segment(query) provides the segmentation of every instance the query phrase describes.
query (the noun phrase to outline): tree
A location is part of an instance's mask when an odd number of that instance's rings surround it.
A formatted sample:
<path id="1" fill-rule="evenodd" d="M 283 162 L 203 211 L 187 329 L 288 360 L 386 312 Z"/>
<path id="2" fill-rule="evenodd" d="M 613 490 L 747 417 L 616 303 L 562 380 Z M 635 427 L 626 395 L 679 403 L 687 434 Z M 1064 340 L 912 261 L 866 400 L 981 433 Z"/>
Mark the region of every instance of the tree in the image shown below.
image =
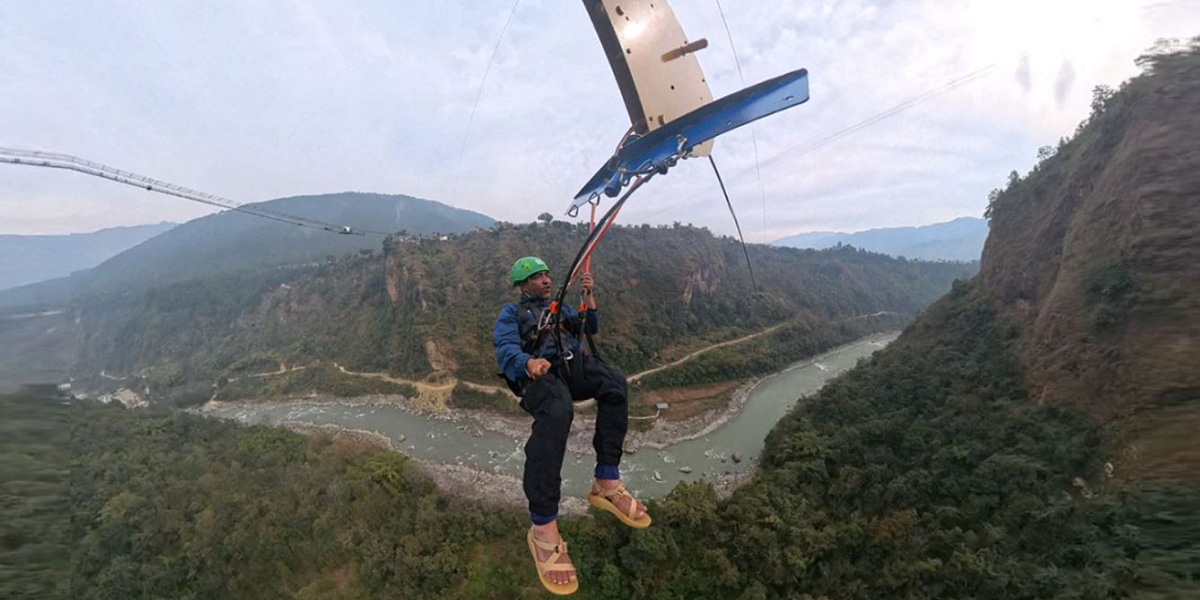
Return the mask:
<path id="1" fill-rule="evenodd" d="M 994 189 L 987 195 L 987 206 L 984 213 L 984 217 L 990 220 L 991 217 L 994 211 L 994 207 L 996 202 L 1002 193 L 1002 189 Z"/>
<path id="2" fill-rule="evenodd" d="M 1093 90 L 1093 96 L 1091 104 L 1092 115 L 1099 115 L 1106 107 L 1108 103 L 1115 95 L 1115 91 L 1110 87 L 1106 85 L 1098 85 Z"/>
<path id="3" fill-rule="evenodd" d="M 553 215 L 548 212 L 543 212 L 537 217 L 539 221 L 542 221 L 547 227 L 553 220 Z"/>

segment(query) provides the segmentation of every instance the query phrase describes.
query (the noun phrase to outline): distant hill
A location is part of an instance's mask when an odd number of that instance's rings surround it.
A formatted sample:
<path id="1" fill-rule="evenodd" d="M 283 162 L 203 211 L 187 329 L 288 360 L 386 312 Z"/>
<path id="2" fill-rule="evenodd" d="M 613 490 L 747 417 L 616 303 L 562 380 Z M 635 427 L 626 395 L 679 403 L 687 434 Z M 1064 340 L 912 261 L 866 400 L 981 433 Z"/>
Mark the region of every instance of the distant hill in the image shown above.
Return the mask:
<path id="1" fill-rule="evenodd" d="M 226 211 L 193 220 L 178 226 L 167 233 L 117 255 L 89 270 L 71 277 L 69 283 L 56 281 L 0 292 L 0 310 L 9 310 L 34 304 L 67 304 L 70 294 L 84 295 L 164 285 L 197 277 L 249 269 L 323 261 L 329 256 L 340 256 L 364 250 L 379 251 L 384 240 L 377 236 L 338 235 L 319 230 L 294 226 L 238 212 Z M 247 205 L 260 209 L 322 221 L 385 232 L 406 231 L 415 235 L 462 233 L 473 229 L 490 227 L 495 221 L 483 214 L 409 196 L 348 192 L 333 194 L 290 197 Z"/>
<path id="2" fill-rule="evenodd" d="M 979 259 L 988 233 L 987 220 L 971 217 L 962 217 L 948 222 L 915 227 L 881 228 L 852 233 L 838 232 L 819 232 L 805 233 L 776 240 L 773 245 L 801 248 L 825 249 L 842 244 L 899 257 L 928 260 L 974 261 Z"/>
<path id="3" fill-rule="evenodd" d="M 289 225 L 237 212 L 227 211 L 186 222 L 167 235 L 115 257 L 93 269 L 88 276 L 87 288 L 101 290 L 136 282 L 157 284 L 183 280 L 196 276 L 277 265 L 320 261 L 331 255 L 340 256 L 360 250 L 381 250 L 383 240 L 376 236 L 335 235 L 325 231 Z M 478 227 L 490 227 L 495 221 L 482 214 L 408 196 L 348 192 L 342 193 L 283 198 L 250 205 L 256 208 L 359 228 L 388 232 L 407 231 L 413 234 L 453 233 L 466 232 Z"/>
<path id="4" fill-rule="evenodd" d="M 67 276 L 73 272 L 93 267 L 116 255 L 175 227 L 176 223 L 162 223 L 105 229 L 89 233 L 78 233 L 63 235 L 0 235 L 0 290 Z"/>

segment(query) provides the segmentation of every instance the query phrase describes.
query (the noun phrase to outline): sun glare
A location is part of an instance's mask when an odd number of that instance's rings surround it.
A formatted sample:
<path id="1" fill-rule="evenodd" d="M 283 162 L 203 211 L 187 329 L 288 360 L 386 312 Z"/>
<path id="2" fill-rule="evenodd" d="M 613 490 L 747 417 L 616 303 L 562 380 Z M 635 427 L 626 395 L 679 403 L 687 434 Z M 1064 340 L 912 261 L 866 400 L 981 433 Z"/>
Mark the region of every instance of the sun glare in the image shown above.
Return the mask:
<path id="1" fill-rule="evenodd" d="M 1007 1 L 985 0 L 973 4 L 971 14 L 976 33 L 975 50 L 979 58 L 991 61 L 1002 60 L 1026 53 L 1033 60 L 1068 58 L 1074 60 L 1084 60 L 1098 52 L 1105 54 L 1112 47 L 1135 37 L 1140 27 L 1139 4 L 1130 0 L 1013 0 Z"/>
<path id="2" fill-rule="evenodd" d="M 1132 0 L 980 0 L 970 6 L 968 22 L 973 34 L 971 65 L 995 65 L 1014 74 L 1014 82 L 1020 89 L 1017 95 L 1007 95 L 1027 117 L 1040 124 L 1039 129 L 1053 131 L 1068 126 L 1080 117 L 1078 111 L 1083 98 L 1079 95 L 1096 83 L 1118 81 L 1132 74 L 1126 72 L 1133 68 L 1129 55 L 1148 43 L 1143 31 L 1143 6 Z"/>

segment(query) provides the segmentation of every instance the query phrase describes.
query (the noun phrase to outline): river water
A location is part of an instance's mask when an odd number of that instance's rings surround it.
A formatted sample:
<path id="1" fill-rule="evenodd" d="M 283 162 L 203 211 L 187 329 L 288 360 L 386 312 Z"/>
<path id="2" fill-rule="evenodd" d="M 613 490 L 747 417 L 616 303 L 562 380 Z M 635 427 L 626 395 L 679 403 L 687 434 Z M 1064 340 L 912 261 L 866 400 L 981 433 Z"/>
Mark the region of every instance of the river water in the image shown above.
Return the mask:
<path id="1" fill-rule="evenodd" d="M 669 492 L 678 482 L 735 474 L 751 467 L 762 450 L 766 435 L 800 398 L 814 393 L 832 378 L 854 366 L 858 360 L 889 344 L 898 334 L 874 335 L 802 362 L 761 380 L 752 390 L 742 410 L 729 421 L 703 437 L 674 444 L 660 450 L 646 449 L 624 456 L 621 469 L 626 486 L 641 497 L 660 497 Z M 278 425 L 291 421 L 331 424 L 379 433 L 391 439 L 396 448 L 413 457 L 427 461 L 466 466 L 486 472 L 521 476 L 524 458 L 523 441 L 454 422 L 413 413 L 399 407 L 292 403 L 281 406 L 246 405 L 216 410 L 209 414 L 246 423 Z M 566 495 L 585 497 L 592 480 L 593 456 L 568 453 L 563 468 L 563 490 Z M 734 453 L 742 455 L 740 464 L 731 460 Z"/>

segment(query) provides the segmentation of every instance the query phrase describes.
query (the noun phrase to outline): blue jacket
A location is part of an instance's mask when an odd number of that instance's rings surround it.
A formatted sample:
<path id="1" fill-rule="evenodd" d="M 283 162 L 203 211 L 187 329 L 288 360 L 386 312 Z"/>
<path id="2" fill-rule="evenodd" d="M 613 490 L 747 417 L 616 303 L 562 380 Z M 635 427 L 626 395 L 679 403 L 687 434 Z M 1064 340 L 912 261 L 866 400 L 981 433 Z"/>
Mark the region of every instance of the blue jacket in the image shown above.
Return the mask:
<path id="1" fill-rule="evenodd" d="M 493 341 L 499 370 L 508 379 L 515 382 L 527 376 L 525 368 L 529 358 L 551 358 L 557 355 L 557 350 L 550 335 L 545 335 L 540 348 L 534 350 L 533 355 L 523 352 L 520 331 L 520 324 L 523 310 L 518 303 L 507 303 L 500 311 L 493 333 Z M 533 304 L 538 307 L 531 315 L 525 314 L 524 319 L 532 320 L 536 327 L 537 320 L 550 303 L 549 299 L 538 301 L 522 294 L 521 304 Z M 580 317 L 579 312 L 572 306 L 563 304 L 560 308 L 563 320 L 571 329 L 578 325 Z M 562 330 L 563 344 L 575 355 L 581 355 L 580 341 L 568 331 Z M 596 310 L 588 310 L 585 314 L 585 332 L 593 334 L 598 333 L 598 316 Z"/>

